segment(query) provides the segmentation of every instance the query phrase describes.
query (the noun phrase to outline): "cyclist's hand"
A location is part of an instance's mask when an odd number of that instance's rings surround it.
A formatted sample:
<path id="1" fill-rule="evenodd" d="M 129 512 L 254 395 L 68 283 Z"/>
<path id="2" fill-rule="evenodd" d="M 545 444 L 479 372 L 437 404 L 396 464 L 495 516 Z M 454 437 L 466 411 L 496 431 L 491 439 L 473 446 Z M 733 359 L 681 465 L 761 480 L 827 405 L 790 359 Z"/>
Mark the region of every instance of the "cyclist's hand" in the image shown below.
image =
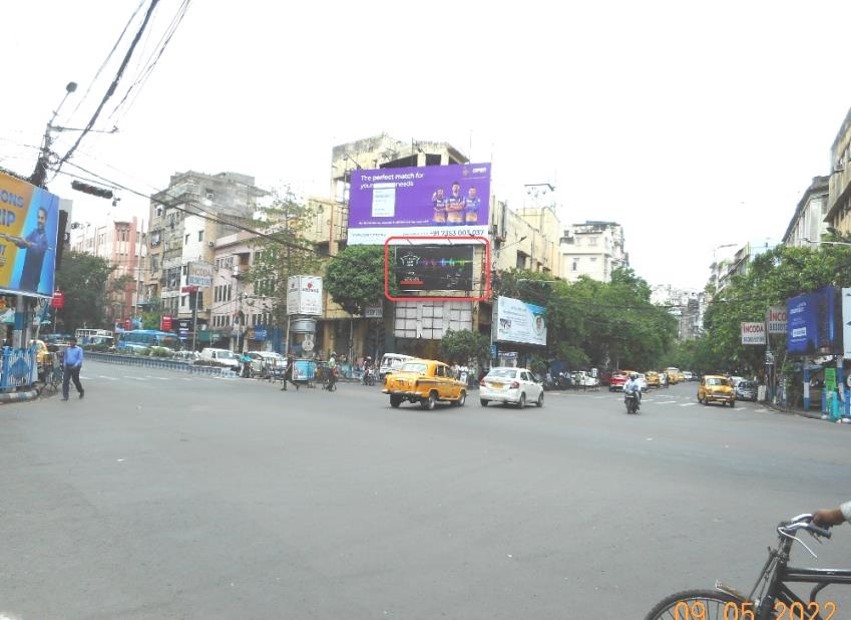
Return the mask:
<path id="1" fill-rule="evenodd" d="M 824 527 L 828 527 L 841 524 L 846 520 L 840 509 L 836 508 L 837 509 L 824 509 L 816 511 L 813 515 L 812 522 L 816 525 Z"/>

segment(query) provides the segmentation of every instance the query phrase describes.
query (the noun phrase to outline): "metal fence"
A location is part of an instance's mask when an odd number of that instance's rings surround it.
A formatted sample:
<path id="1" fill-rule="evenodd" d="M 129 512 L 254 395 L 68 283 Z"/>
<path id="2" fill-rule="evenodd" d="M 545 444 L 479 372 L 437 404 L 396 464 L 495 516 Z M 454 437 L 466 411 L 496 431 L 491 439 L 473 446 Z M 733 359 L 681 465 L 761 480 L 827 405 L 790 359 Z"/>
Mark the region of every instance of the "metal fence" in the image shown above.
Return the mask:
<path id="1" fill-rule="evenodd" d="M 225 378 L 237 378 L 238 374 L 234 369 L 223 367 L 216 367 L 192 364 L 188 362 L 156 357 L 127 355 L 86 351 L 84 359 L 95 361 L 130 366 L 163 369 L 194 374 L 220 377 Z"/>

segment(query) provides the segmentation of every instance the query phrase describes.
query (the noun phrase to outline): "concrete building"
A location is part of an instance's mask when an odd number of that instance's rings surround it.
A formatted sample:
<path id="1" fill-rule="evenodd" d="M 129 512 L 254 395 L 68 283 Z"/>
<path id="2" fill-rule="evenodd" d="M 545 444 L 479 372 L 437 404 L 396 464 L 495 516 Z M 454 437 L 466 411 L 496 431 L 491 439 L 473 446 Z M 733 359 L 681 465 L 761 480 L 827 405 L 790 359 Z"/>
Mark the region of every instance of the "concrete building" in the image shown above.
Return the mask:
<path id="1" fill-rule="evenodd" d="M 828 212 L 829 188 L 829 176 L 815 176 L 810 185 L 805 191 L 799 202 L 782 239 L 782 244 L 801 247 L 809 245 L 808 241 L 819 241 L 827 231 L 828 224 L 825 220 Z"/>
<path id="2" fill-rule="evenodd" d="M 586 221 L 585 223 L 575 224 L 565 229 L 560 241 L 561 266 L 560 274 L 563 279 L 573 282 L 584 276 L 603 282 L 611 281 L 612 271 L 617 267 L 625 267 L 629 265 L 629 257 L 625 250 L 623 227 L 616 222 Z"/>
<path id="3" fill-rule="evenodd" d="M 107 285 L 110 292 L 106 315 L 111 326 L 138 315 L 139 307 L 142 301 L 144 276 L 144 262 L 146 254 L 145 223 L 143 219 L 122 213 L 110 214 L 105 222 L 98 224 L 79 222 L 71 222 L 68 226 L 70 234 L 70 249 L 76 252 L 89 254 L 102 258 L 115 268 L 109 277 Z"/>
<path id="4" fill-rule="evenodd" d="M 833 168 L 829 181 L 829 193 L 826 218 L 827 226 L 834 229 L 842 235 L 851 235 L 851 108 L 847 114 L 831 147 L 831 160 Z"/>
<path id="5" fill-rule="evenodd" d="M 164 315 L 185 321 L 193 316 L 193 296 L 186 290 L 188 265 L 193 262 L 214 264 L 217 239 L 239 232 L 233 224 L 243 221 L 250 222 L 257 211 L 257 199 L 267 194 L 255 186 L 253 177 L 231 172 L 210 175 L 193 171 L 172 175 L 168 188 L 152 197 L 148 241 L 147 278 L 145 283 L 144 304 L 159 305 Z M 199 332 L 198 345 L 208 344 L 214 333 L 207 328 L 211 325 L 214 288 L 203 288 L 196 300 Z"/>
<path id="6" fill-rule="evenodd" d="M 651 287 L 651 303 L 667 308 L 670 314 L 676 318 L 678 323 L 678 339 L 682 341 L 697 339 L 702 333 L 703 315 L 708 301 L 705 292 L 675 288 L 669 285 L 657 285 Z"/>

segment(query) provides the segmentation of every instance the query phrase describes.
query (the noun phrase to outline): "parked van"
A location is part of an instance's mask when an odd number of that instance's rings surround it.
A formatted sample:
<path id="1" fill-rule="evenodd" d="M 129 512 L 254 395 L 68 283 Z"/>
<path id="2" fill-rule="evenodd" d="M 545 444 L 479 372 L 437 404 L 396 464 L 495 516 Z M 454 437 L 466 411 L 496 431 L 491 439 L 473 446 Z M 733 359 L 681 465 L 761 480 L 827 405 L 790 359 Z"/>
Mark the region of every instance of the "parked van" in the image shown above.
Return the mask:
<path id="1" fill-rule="evenodd" d="M 205 348 L 201 351 L 200 360 L 210 360 L 215 361 L 227 366 L 235 368 L 239 368 L 239 357 L 231 351 L 226 349 L 212 348 Z"/>
<path id="2" fill-rule="evenodd" d="M 409 360 L 416 359 L 415 357 L 407 355 L 394 353 L 385 353 L 381 360 L 379 367 L 379 380 L 383 381 L 385 375 L 399 369 L 403 363 Z"/>

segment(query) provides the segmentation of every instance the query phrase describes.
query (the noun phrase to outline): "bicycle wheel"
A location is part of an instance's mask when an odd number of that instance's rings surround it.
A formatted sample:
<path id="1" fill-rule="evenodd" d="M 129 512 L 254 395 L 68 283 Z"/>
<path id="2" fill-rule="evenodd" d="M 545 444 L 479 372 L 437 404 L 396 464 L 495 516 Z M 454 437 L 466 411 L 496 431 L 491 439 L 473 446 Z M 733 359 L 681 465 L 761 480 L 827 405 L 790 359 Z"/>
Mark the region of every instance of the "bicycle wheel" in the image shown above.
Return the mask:
<path id="1" fill-rule="evenodd" d="M 725 593 L 715 590 L 687 590 L 670 595 L 658 603 L 646 616 L 644 620 L 687 620 L 693 618 L 701 618 L 701 620 L 734 620 L 742 617 L 742 600 Z"/>

